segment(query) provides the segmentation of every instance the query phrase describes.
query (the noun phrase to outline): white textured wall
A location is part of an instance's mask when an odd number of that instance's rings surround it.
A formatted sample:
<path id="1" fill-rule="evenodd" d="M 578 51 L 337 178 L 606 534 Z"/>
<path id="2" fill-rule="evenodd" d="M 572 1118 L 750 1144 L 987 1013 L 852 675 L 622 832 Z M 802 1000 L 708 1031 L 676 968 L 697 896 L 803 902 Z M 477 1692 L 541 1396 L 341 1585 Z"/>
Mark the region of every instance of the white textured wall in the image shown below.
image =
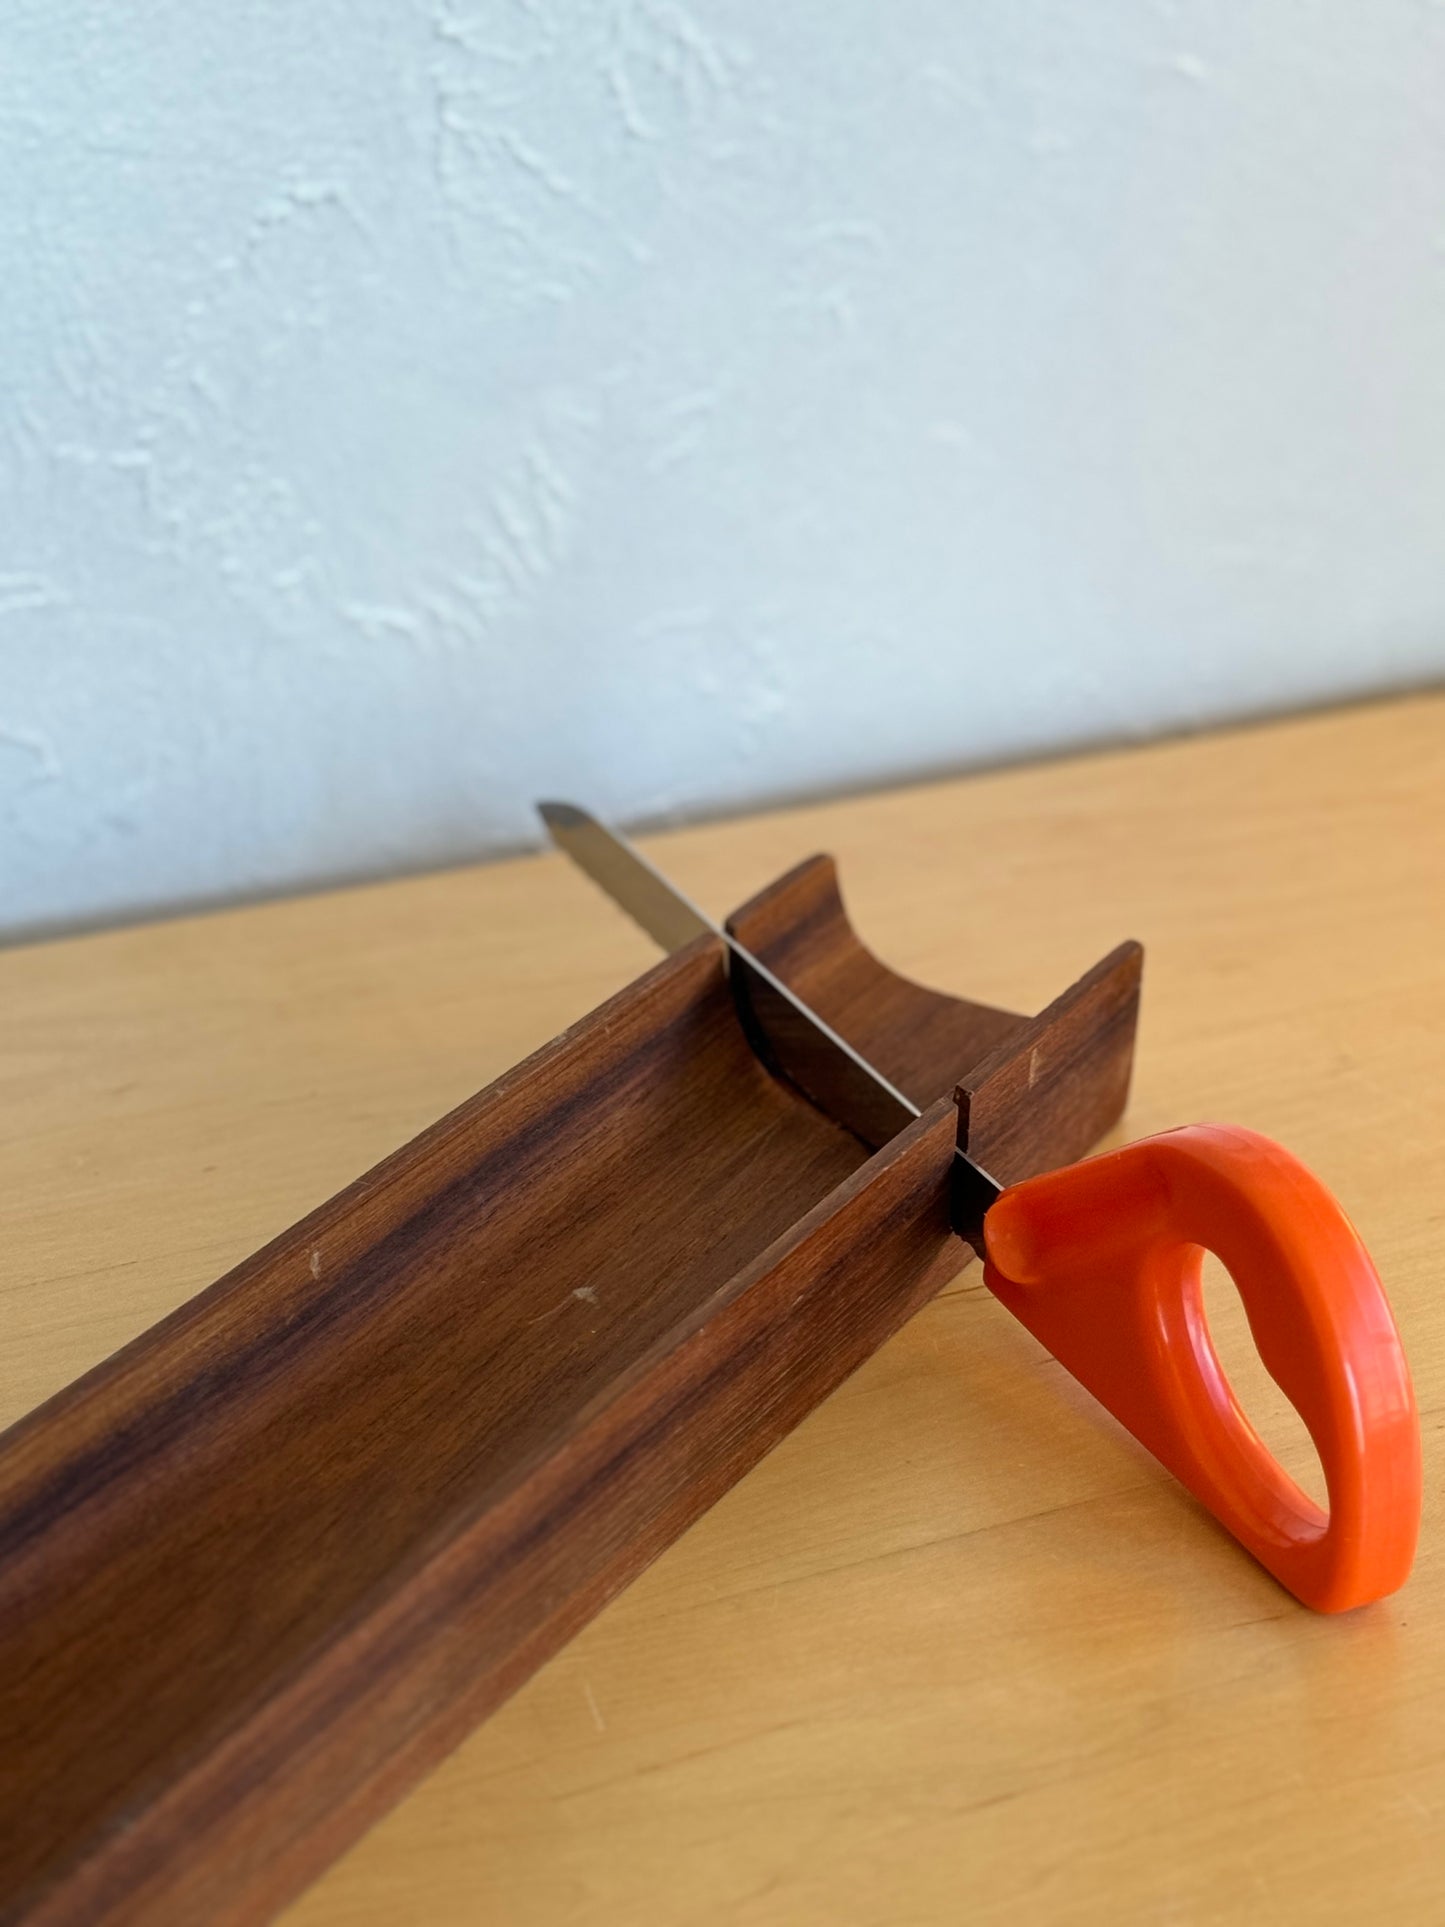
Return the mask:
<path id="1" fill-rule="evenodd" d="M 1416 680 L 1445 667 L 1445 15 L 1422 0 L 714 0 L 148 0 L 8 0 L 0 36 L 0 924 L 16 929 L 463 855 L 529 839 L 534 792 L 573 791 L 622 816 L 686 813 Z"/>

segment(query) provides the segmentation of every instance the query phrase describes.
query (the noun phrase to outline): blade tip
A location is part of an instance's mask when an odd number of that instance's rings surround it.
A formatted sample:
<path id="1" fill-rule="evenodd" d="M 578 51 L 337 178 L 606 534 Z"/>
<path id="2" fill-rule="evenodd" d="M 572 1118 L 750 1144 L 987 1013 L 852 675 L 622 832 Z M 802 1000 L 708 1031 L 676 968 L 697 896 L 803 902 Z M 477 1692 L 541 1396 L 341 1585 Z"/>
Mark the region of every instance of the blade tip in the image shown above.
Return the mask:
<path id="1" fill-rule="evenodd" d="M 580 828 L 588 821 L 587 813 L 575 805 L 561 801 L 548 799 L 538 801 L 535 805 L 537 812 L 549 830 Z"/>

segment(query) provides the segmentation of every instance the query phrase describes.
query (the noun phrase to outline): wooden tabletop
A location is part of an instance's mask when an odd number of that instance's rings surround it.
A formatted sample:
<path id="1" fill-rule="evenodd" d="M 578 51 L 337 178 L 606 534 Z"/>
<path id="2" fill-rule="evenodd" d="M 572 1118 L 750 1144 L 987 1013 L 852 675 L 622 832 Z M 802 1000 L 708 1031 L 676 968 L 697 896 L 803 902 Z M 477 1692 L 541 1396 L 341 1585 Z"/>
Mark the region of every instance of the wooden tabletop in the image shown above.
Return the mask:
<path id="1" fill-rule="evenodd" d="M 510 1927 L 1003 1922 L 1436 1921 L 1445 1916 L 1445 1578 L 1440 1495 L 1445 1425 L 1445 697 L 1435 695 L 751 818 L 656 838 L 652 851 L 702 904 L 720 913 L 813 849 L 834 851 L 857 927 L 890 964 L 940 988 L 1025 1011 L 1038 1007 L 1123 936 L 1147 946 L 1141 1052 L 1124 1138 L 1196 1118 L 1239 1121 L 1285 1140 L 1338 1192 L 1375 1254 L 1411 1355 L 1425 1436 L 1426 1512 L 1420 1558 L 1404 1593 L 1340 1620 L 1314 1617 L 1282 1594 L 989 1297 L 970 1268 L 290 1911 L 291 1927 L 504 1922 Z M 13 950 L 0 956 L 1 1425 L 18 1417 L 651 963 L 649 943 L 558 858 L 546 856 Z M 1249 1350 L 1237 1299 L 1215 1280 L 1210 1316 L 1245 1403 L 1292 1470 L 1308 1473 L 1310 1446 Z"/>

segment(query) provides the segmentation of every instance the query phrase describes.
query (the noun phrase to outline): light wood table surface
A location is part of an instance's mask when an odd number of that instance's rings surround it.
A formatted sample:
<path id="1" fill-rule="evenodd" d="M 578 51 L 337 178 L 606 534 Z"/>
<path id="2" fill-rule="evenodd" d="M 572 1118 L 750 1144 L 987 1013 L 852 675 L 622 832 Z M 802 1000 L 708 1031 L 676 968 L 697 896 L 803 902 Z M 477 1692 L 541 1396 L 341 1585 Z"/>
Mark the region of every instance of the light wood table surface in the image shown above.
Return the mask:
<path id="1" fill-rule="evenodd" d="M 291 1910 L 290 1926 L 714 1927 L 789 1923 L 1445 1921 L 1445 1572 L 1440 1507 L 1445 1378 L 1445 697 L 1431 696 L 765 815 L 655 839 L 654 854 L 706 906 L 719 914 L 816 847 L 835 851 L 860 933 L 895 967 L 946 990 L 1033 1011 L 1123 936 L 1147 945 L 1141 1048 L 1125 1138 L 1197 1118 L 1239 1121 L 1285 1140 L 1339 1192 L 1375 1254 L 1412 1355 L 1425 1435 L 1427 1515 L 1414 1579 L 1393 1601 L 1332 1621 L 1297 1608 L 965 1273 Z M 649 944 L 557 857 L 545 856 L 25 948 L 0 954 L 1 1423 L 19 1416 L 651 963 Z M 1225 1285 L 1210 1297 L 1221 1347 L 1258 1422 L 1293 1468 L 1305 1463 Z"/>

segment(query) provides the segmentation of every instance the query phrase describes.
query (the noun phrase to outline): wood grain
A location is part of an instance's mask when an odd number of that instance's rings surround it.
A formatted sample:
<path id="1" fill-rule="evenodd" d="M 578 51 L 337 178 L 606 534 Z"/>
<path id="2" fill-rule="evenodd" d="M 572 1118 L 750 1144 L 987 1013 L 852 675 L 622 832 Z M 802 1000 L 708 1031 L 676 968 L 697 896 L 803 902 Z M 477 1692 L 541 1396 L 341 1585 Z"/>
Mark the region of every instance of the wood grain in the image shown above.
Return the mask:
<path id="1" fill-rule="evenodd" d="M 785 1434 L 957 1268 L 961 1253 L 949 1229 L 949 1178 L 957 1120 L 946 1093 L 986 1039 L 905 983 L 886 993 L 894 1030 L 926 1030 L 936 1102 L 875 1156 L 759 1065 L 737 1020 L 721 945 L 702 938 L 459 1109 L 0 1440 L 0 1911 L 15 1921 L 261 1920 L 287 1899 Z M 1112 1123 L 1124 1088 L 1075 1034 L 1066 1077 L 1074 1107 Z M 775 918 L 810 902 L 807 868 L 769 895 Z M 859 948 L 839 913 L 818 939 L 840 950 Z"/>
<path id="2" fill-rule="evenodd" d="M 729 920 L 728 928 L 773 974 L 821 1012 L 911 1101 L 926 1108 L 947 1088 L 949 1065 L 964 1065 L 955 1094 L 959 1109 L 958 1145 L 1000 1183 L 1009 1184 L 1085 1155 L 1122 1115 L 1128 1096 L 1139 1010 L 1143 952 L 1137 941 L 1118 946 L 1034 1018 L 931 991 L 888 969 L 859 941 L 848 920 L 832 859 L 818 855 L 798 865 Z M 741 967 L 732 978 L 748 1024 L 761 1032 L 761 1054 L 827 1105 L 816 1084 L 814 1047 L 806 1034 L 799 1045 L 786 1004 L 760 975 Z M 966 1197 L 957 1197 L 954 1216 L 964 1236 L 978 1235 Z M 889 1113 L 885 1106 L 870 1143 L 882 1142 Z"/>
<path id="3" fill-rule="evenodd" d="M 1133 1068 L 1143 957 L 1142 946 L 1130 941 L 1118 947 L 1034 1018 L 1011 1031 L 966 1075 L 958 1090 L 960 1147 L 1001 1184 L 1008 1185 L 1086 1155 L 1124 1112 Z"/>
<path id="4" fill-rule="evenodd" d="M 1013 1012 L 935 991 L 911 981 L 880 962 L 860 940 L 847 918 L 834 860 L 820 854 L 800 863 L 731 918 L 726 926 L 741 943 L 811 1007 L 823 1013 L 863 1056 L 920 1108 L 926 1108 L 949 1088 L 947 1065 L 960 1066 L 959 1075 L 981 1063 L 995 1047 L 1018 1033 L 1026 1020 Z M 740 978 L 759 1010 L 765 1031 L 775 1026 L 764 983 Z"/>
<path id="5" fill-rule="evenodd" d="M 1039 1009 L 1127 931 L 1149 945 L 1149 990 L 1125 1133 L 1131 1137 L 1197 1117 L 1233 1118 L 1286 1140 L 1339 1192 L 1379 1261 L 1409 1348 L 1425 1425 L 1427 1517 L 1415 1578 L 1395 1600 L 1331 1623 L 1297 1609 L 1042 1354 L 969 1272 L 930 1303 L 292 1908 L 293 1927 L 507 1926 L 950 1927 L 956 1922 L 1433 1922 L 1441 1918 L 1445 1703 L 1445 1301 L 1440 1293 L 1445 1044 L 1438 1005 L 1445 944 L 1445 698 L 1430 697 L 711 825 L 647 845 L 698 901 L 718 910 L 820 845 L 837 852 L 862 936 L 912 977 L 999 1006 Z M 651 961 L 647 942 L 550 856 L 25 949 L 0 956 L 0 1409 L 17 1417 L 634 976 Z M 1283 1403 L 1251 1369 L 1237 1300 L 1210 1301 L 1215 1334 L 1261 1429 L 1298 1474 Z"/>

